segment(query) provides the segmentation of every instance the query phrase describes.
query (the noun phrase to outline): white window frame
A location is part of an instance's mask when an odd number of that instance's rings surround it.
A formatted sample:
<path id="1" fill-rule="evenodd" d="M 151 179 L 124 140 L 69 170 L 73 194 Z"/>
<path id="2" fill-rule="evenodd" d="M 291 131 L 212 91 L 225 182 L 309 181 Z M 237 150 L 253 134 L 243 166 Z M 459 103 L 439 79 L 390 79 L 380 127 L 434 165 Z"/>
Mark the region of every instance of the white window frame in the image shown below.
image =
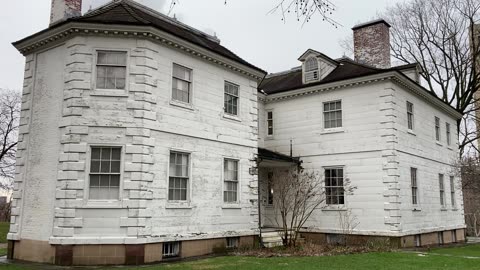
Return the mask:
<path id="1" fill-rule="evenodd" d="M 186 107 L 190 108 L 193 106 L 194 102 L 194 69 L 191 67 L 182 63 L 176 62 L 172 62 L 171 75 L 170 99 L 170 103 L 173 105 L 188 106 Z M 174 75 L 174 67 L 177 66 L 190 70 L 190 76 L 191 78 L 189 84 L 189 102 L 179 101 L 181 100 L 175 99 L 173 97 L 173 92 L 174 78 L 184 81 L 183 79 L 176 78 Z"/>
<path id="2" fill-rule="evenodd" d="M 440 203 L 442 208 L 445 208 L 446 206 L 445 186 L 444 179 L 444 174 L 439 174 L 439 187 Z"/>
<path id="3" fill-rule="evenodd" d="M 167 168 L 168 174 L 166 186 L 167 194 L 167 203 L 170 204 L 188 204 L 190 201 L 191 196 L 192 178 L 192 153 L 184 150 L 176 149 L 170 149 L 168 153 L 168 157 Z M 172 173 L 170 170 L 170 156 L 172 153 L 176 153 L 188 155 L 188 172 L 187 185 L 186 200 L 170 200 L 170 178 L 173 177 L 177 177 L 171 175 Z"/>
<path id="4" fill-rule="evenodd" d="M 343 128 L 344 126 L 344 109 L 343 102 L 340 98 L 339 100 L 335 100 L 323 102 L 322 105 L 322 113 L 323 121 L 322 125 L 324 130 L 338 130 Z M 333 127 L 329 127 L 327 128 L 325 124 L 326 120 L 326 116 L 325 118 L 326 113 L 328 113 L 337 112 L 340 111 L 341 115 L 341 119 L 340 119 L 342 123 L 341 126 Z M 338 103 L 336 102 L 340 102 L 341 109 L 340 110 L 335 110 L 325 111 L 325 105 L 329 103 Z M 338 121 L 337 117 L 334 121 Z"/>
<path id="5" fill-rule="evenodd" d="M 223 111 L 225 116 L 233 117 L 238 118 L 240 115 L 240 106 L 241 88 L 240 84 L 238 84 L 228 80 L 224 80 L 223 89 L 223 97 L 224 101 L 223 106 L 224 107 Z M 236 114 L 231 113 L 227 112 L 227 108 L 225 105 L 226 99 L 225 97 L 226 95 L 235 96 L 226 92 L 226 85 L 229 84 L 238 87 L 238 96 L 236 96 L 237 98 L 237 109 Z"/>
<path id="6" fill-rule="evenodd" d="M 238 158 L 228 157 L 223 157 L 222 166 L 222 201 L 224 205 L 237 205 L 239 204 L 241 200 L 240 196 L 241 192 L 241 172 L 240 174 L 241 168 L 241 164 L 239 159 Z M 234 201 L 230 202 L 225 201 L 225 182 L 226 184 L 225 175 L 225 162 L 228 160 L 237 162 L 237 200 L 233 202 Z"/>
<path id="7" fill-rule="evenodd" d="M 124 165 L 125 149 L 124 145 L 118 144 L 89 144 L 87 150 L 87 154 L 86 152 L 87 157 L 85 169 L 85 174 L 88 178 L 88 181 L 85 181 L 85 186 L 84 190 L 88 192 L 84 192 L 84 206 L 88 208 L 90 206 L 95 207 L 99 207 L 103 208 L 104 207 L 108 208 L 113 207 L 117 207 L 123 198 L 123 187 Z M 112 200 L 105 199 L 103 200 L 90 199 L 90 177 L 92 149 L 96 147 L 115 148 L 121 148 L 120 173 L 120 180 L 119 195 L 118 199 Z"/>
<path id="8" fill-rule="evenodd" d="M 435 126 L 435 138 L 437 142 L 440 142 L 441 140 L 441 133 L 440 118 L 435 116 L 434 120 Z"/>
<path id="9" fill-rule="evenodd" d="M 413 167 L 411 167 L 410 170 L 411 187 L 412 197 L 412 203 L 414 206 L 418 206 L 419 205 L 419 201 L 418 174 L 418 169 Z"/>
<path id="10" fill-rule="evenodd" d="M 456 200 L 455 180 L 454 176 L 449 176 L 450 184 L 450 193 L 452 209 L 453 208 L 455 209 L 457 205 Z"/>
<path id="11" fill-rule="evenodd" d="M 451 132 L 450 123 L 447 122 L 446 125 L 446 137 L 447 145 L 450 146 L 451 144 Z"/>
<path id="12" fill-rule="evenodd" d="M 338 207 L 342 207 L 346 205 L 347 203 L 346 198 L 345 181 L 346 177 L 345 168 L 344 166 L 330 166 L 328 167 L 323 167 L 323 177 L 325 192 L 325 204 L 328 206 Z M 337 186 L 327 186 L 327 182 L 326 171 L 328 170 L 342 170 L 342 179 L 343 185 L 341 186 L 340 187 L 337 183 Z M 327 188 L 339 188 L 342 187 L 343 189 L 343 203 L 338 203 L 334 204 L 328 203 L 328 198 Z M 339 198 L 341 197 L 336 196 Z"/>
<path id="13" fill-rule="evenodd" d="M 415 127 L 414 120 L 414 104 L 408 101 L 406 102 L 407 112 L 407 126 L 408 130 L 409 130 L 413 131 Z M 411 111 L 410 109 L 411 107 Z"/>
<path id="14" fill-rule="evenodd" d="M 275 132 L 274 124 L 275 126 L 274 119 L 274 114 L 273 110 L 267 110 L 266 113 L 267 132 L 267 136 L 272 137 L 274 136 Z M 272 117 L 270 118 L 269 119 L 269 115 L 270 113 Z M 271 130 L 272 132 L 270 134 L 270 126 L 271 126 Z M 270 124 L 271 121 L 271 125 Z"/>
<path id="15" fill-rule="evenodd" d="M 130 62 L 130 50 L 125 48 L 109 48 L 99 47 L 94 49 L 95 53 L 94 54 L 94 60 L 92 64 L 93 65 L 92 82 L 92 89 L 96 89 L 90 95 L 101 95 L 99 96 L 107 95 L 105 96 L 111 95 L 116 96 L 114 95 L 126 96 L 129 88 L 129 78 L 130 70 L 129 66 Z M 126 70 L 125 85 L 125 89 L 109 89 L 97 88 L 97 74 L 98 52 L 122 52 L 126 53 Z"/>
<path id="16" fill-rule="evenodd" d="M 303 79 L 305 83 L 309 83 L 318 81 L 320 78 L 319 67 L 319 63 L 317 58 L 313 56 L 309 56 L 305 61 L 304 68 L 304 74 Z M 316 65 L 316 69 L 315 67 L 310 68 L 309 66 L 308 68 L 308 63 L 312 61 L 315 61 Z M 310 79 L 306 79 L 310 77 L 309 76 L 310 74 L 312 78 Z"/>
<path id="17" fill-rule="evenodd" d="M 180 256 L 181 252 L 181 244 L 179 241 L 175 241 L 173 242 L 164 242 L 162 245 L 162 258 L 175 258 Z M 168 249 L 167 251 L 166 253 L 166 249 Z"/>

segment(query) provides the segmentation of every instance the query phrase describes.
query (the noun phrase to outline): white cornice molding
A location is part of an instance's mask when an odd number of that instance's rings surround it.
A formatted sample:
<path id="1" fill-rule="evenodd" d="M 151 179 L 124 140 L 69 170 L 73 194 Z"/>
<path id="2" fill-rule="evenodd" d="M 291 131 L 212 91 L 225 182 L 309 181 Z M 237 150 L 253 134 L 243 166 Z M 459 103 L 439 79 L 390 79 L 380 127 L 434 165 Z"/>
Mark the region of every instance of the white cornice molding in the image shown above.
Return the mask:
<path id="1" fill-rule="evenodd" d="M 462 119 L 462 114 L 432 95 L 425 89 L 419 85 L 411 81 L 397 71 L 389 71 L 382 73 L 363 77 L 340 81 L 319 85 L 309 86 L 295 90 L 288 91 L 276 94 L 267 95 L 266 97 L 262 97 L 260 100 L 266 103 L 290 99 L 302 96 L 310 95 L 333 90 L 346 88 L 388 80 L 389 80 L 421 97 L 426 101 L 436 107 L 447 113 L 455 119 Z"/>
<path id="2" fill-rule="evenodd" d="M 152 26 L 107 25 L 101 24 L 83 23 L 71 22 L 54 29 L 49 30 L 15 43 L 15 47 L 24 55 L 27 55 L 77 35 L 93 35 L 119 37 L 133 37 L 138 38 L 142 37 L 184 52 L 243 75 L 261 81 L 266 74 L 250 67 L 229 59 L 223 56 L 162 31 Z"/>

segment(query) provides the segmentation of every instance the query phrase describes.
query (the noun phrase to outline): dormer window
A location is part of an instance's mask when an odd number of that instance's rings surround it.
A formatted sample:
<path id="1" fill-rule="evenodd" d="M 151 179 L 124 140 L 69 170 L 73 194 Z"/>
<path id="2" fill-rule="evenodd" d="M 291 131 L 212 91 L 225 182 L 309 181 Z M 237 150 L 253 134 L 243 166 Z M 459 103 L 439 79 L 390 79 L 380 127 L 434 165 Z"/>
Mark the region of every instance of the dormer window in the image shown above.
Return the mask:
<path id="1" fill-rule="evenodd" d="M 311 57 L 306 60 L 304 69 L 305 83 L 306 83 L 319 80 L 319 68 L 317 59 L 315 57 Z"/>

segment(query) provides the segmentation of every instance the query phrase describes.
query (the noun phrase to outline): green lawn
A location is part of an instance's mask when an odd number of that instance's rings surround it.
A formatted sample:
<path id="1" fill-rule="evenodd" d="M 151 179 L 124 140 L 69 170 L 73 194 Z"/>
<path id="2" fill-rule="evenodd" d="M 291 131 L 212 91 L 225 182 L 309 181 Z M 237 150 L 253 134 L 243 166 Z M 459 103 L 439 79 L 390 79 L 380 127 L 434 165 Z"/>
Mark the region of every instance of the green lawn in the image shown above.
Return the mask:
<path id="1" fill-rule="evenodd" d="M 6 243 L 7 241 L 6 237 L 9 230 L 9 227 L 10 223 L 8 222 L 0 222 L 0 243 Z"/>
<path id="2" fill-rule="evenodd" d="M 252 270 L 263 269 L 261 270 L 280 269 L 306 270 L 315 269 L 342 270 L 346 269 L 357 270 L 370 269 L 389 270 L 399 270 L 420 269 L 424 270 L 443 269 L 480 269 L 480 245 L 459 247 L 439 249 L 433 249 L 432 251 L 421 254 L 410 252 L 373 253 L 322 257 L 292 257 L 270 258 L 242 257 L 219 257 L 181 263 L 163 264 L 129 269 L 160 270 L 166 269 L 171 270 Z M 18 265 L 0 265 L 0 269 L 10 270 L 29 269 L 39 269 Z M 463 256 L 478 257 L 476 258 L 464 258 Z M 127 269 L 125 268 L 109 268 L 112 269 Z"/>

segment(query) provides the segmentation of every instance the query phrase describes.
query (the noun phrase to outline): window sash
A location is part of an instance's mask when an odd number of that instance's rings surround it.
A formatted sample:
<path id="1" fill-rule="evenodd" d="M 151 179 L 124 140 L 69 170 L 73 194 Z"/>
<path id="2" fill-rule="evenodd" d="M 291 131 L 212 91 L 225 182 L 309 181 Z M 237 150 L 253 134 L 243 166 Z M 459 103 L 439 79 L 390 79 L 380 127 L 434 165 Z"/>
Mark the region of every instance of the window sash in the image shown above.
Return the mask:
<path id="1" fill-rule="evenodd" d="M 407 101 L 407 123 L 409 131 L 414 129 L 414 105 L 411 103 Z"/>
<path id="2" fill-rule="evenodd" d="M 437 117 L 435 117 L 435 128 L 436 140 L 439 141 L 440 141 L 440 119 Z"/>
<path id="3" fill-rule="evenodd" d="M 178 101 L 186 103 L 191 103 L 191 90 L 192 74 L 192 70 L 174 63 L 173 67 L 172 90 L 172 99 Z"/>
<path id="4" fill-rule="evenodd" d="M 440 198 L 440 202 L 441 206 L 445 206 L 445 195 L 444 182 L 444 178 L 443 174 L 440 174 L 439 177 L 439 184 Z"/>
<path id="5" fill-rule="evenodd" d="M 163 244 L 162 253 L 163 257 L 175 257 L 179 255 L 180 249 L 180 243 L 178 242 L 168 242 Z"/>
<path id="6" fill-rule="evenodd" d="M 343 126 L 342 119 L 342 106 L 341 101 L 335 101 L 331 102 L 327 102 L 323 103 L 324 124 L 324 128 L 326 129 L 333 128 L 338 128 Z"/>
<path id="7" fill-rule="evenodd" d="M 274 130 L 273 123 L 274 125 L 273 120 L 273 112 L 269 111 L 268 113 L 267 111 L 267 135 L 273 135 Z"/>
<path id="8" fill-rule="evenodd" d="M 345 204 L 345 192 L 344 183 L 343 168 L 329 168 L 325 170 L 325 178 L 326 200 L 326 205 L 341 205 Z"/>
<path id="9" fill-rule="evenodd" d="M 168 192 L 169 190 L 168 196 L 169 196 L 168 200 L 171 201 L 187 201 L 188 195 L 188 184 L 189 178 L 175 177 L 169 177 L 169 187 Z"/>
<path id="10" fill-rule="evenodd" d="M 189 182 L 190 168 L 189 170 L 190 162 L 190 156 L 188 153 L 174 152 L 170 152 L 169 171 L 168 200 L 173 201 L 187 201 L 188 199 Z"/>
<path id="11" fill-rule="evenodd" d="M 418 190 L 417 173 L 417 169 L 415 168 L 411 168 L 411 180 L 412 198 L 412 203 L 413 205 L 417 205 L 418 203 Z"/>
<path id="12" fill-rule="evenodd" d="M 451 203 L 452 207 L 455 207 L 456 205 L 455 186 L 454 188 L 454 177 L 452 176 L 450 176 L 450 187 Z"/>
<path id="13" fill-rule="evenodd" d="M 89 175 L 89 199 L 94 200 L 118 200 L 120 193 L 121 167 L 121 147 L 91 147 Z"/>
<path id="14" fill-rule="evenodd" d="M 238 162 L 237 160 L 225 159 L 224 162 L 224 202 L 230 203 L 234 203 L 238 201 Z"/>
<path id="15" fill-rule="evenodd" d="M 126 52 L 108 51 L 97 51 L 96 76 L 96 89 L 115 89 L 122 90 L 126 89 L 126 70 L 127 54 Z"/>
<path id="16" fill-rule="evenodd" d="M 239 86 L 228 82 L 225 82 L 224 91 L 224 112 L 228 114 L 234 115 L 238 115 L 238 111 L 239 91 Z"/>
<path id="17" fill-rule="evenodd" d="M 446 133 L 447 145 L 451 145 L 451 137 L 450 128 L 450 124 L 448 123 L 446 123 Z"/>

